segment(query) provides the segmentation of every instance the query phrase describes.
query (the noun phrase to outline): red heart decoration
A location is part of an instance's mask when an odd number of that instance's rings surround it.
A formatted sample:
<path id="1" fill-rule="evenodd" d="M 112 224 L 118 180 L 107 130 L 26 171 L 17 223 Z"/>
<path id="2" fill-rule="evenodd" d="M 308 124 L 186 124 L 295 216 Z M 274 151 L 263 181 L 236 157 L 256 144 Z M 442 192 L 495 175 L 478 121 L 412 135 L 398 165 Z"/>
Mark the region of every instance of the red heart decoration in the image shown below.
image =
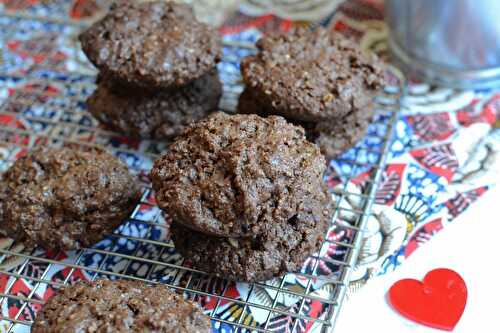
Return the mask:
<path id="1" fill-rule="evenodd" d="M 450 331 L 454 329 L 461 317 L 465 308 L 467 297 L 467 289 L 464 281 L 459 274 L 452 270 L 443 268 L 438 268 L 427 273 L 422 282 L 414 279 L 406 279 L 400 280 L 393 284 L 389 290 L 388 297 L 390 303 L 397 312 L 411 320 L 424 325 L 431 327 Z"/>

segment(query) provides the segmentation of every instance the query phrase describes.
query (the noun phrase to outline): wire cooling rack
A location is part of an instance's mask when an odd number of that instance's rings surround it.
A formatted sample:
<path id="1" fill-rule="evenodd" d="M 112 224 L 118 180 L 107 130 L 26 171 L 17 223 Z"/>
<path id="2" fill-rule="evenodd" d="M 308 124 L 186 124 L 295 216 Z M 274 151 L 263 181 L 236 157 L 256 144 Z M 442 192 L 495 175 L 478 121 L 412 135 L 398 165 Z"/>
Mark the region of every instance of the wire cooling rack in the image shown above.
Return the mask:
<path id="1" fill-rule="evenodd" d="M 16 33 L 28 26 L 55 24 L 63 29 L 44 33 L 47 38 L 56 40 L 67 34 L 63 43 L 73 59 L 69 66 L 72 70 L 59 73 L 46 71 L 34 62 L 26 72 L 12 71 L 19 64 L 4 55 L 0 67 L 0 171 L 4 171 L 21 155 L 37 145 L 66 146 L 85 149 L 91 146 L 104 146 L 126 161 L 142 183 L 142 197 L 135 210 L 123 225 L 95 246 L 77 251 L 56 253 L 39 249 L 29 251 L 3 237 L 0 246 L 0 332 L 28 332 L 37 312 L 49 296 L 62 286 L 82 280 L 93 280 L 97 278 L 125 278 L 165 284 L 202 305 L 206 314 L 211 315 L 214 332 L 331 332 L 349 284 L 349 276 L 355 265 L 361 245 L 363 228 L 371 212 L 377 186 L 382 176 L 393 130 L 398 114 L 401 89 L 396 86 L 387 87 L 377 101 L 377 110 L 365 141 L 371 144 L 360 144 L 331 164 L 326 178 L 337 203 L 350 202 L 356 205 L 338 204 L 332 220 L 332 225 L 321 251 L 308 259 L 300 272 L 288 274 L 281 278 L 254 284 L 237 283 L 216 278 L 194 269 L 178 254 L 168 236 L 169 221 L 156 206 L 147 174 L 157 154 L 166 149 L 167 143 L 148 141 L 134 141 L 98 127 L 98 123 L 85 110 L 84 101 L 94 88 L 95 71 L 82 56 L 75 38 L 81 25 L 36 15 L 18 15 L 2 12 L 0 16 L 0 30 L 8 26 L 12 30 L 2 36 L 2 46 L 17 38 Z M 253 44 L 227 39 L 225 43 L 224 59 L 219 68 L 224 84 L 224 94 L 220 108 L 228 113 L 233 111 L 242 88 L 237 67 L 241 56 L 254 52 Z M 351 179 L 363 172 L 367 174 L 362 191 L 356 191 L 349 185 Z"/>

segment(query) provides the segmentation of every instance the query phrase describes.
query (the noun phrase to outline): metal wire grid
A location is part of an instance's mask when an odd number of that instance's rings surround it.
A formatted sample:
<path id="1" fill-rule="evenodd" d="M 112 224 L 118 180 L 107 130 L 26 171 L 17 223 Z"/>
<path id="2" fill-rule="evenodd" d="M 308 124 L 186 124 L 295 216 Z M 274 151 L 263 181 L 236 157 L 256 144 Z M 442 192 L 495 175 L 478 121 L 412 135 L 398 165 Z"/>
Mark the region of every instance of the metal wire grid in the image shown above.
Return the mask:
<path id="1" fill-rule="evenodd" d="M 147 170 L 141 169 L 165 148 L 165 143 L 145 141 L 133 148 L 109 143 L 116 134 L 79 122 L 84 111 L 76 111 L 72 108 L 51 105 L 50 109 L 59 115 L 50 118 L 39 115 L 29 115 L 22 112 L 23 106 L 34 104 L 33 95 L 15 96 L 14 104 L 7 102 L 0 106 L 0 115 L 13 116 L 15 120 L 22 120 L 37 124 L 37 130 L 24 130 L 4 123 L 0 128 L 0 145 L 7 148 L 4 166 L 10 165 L 15 159 L 14 152 L 20 149 L 30 149 L 37 145 L 84 147 L 102 145 L 119 155 L 133 153 L 147 162 L 129 166 L 141 177 L 143 194 L 140 202 L 124 226 L 136 225 L 142 228 L 138 236 L 127 234 L 123 225 L 107 237 L 112 243 L 105 248 L 93 247 L 73 252 L 67 257 L 61 258 L 62 253 L 48 253 L 39 249 L 28 252 L 20 252 L 14 243 L 0 250 L 0 266 L 15 260 L 15 268 L 0 268 L 0 274 L 11 278 L 0 296 L 0 309 L 10 300 L 20 301 L 19 311 L 0 318 L 0 330 L 4 328 L 6 332 L 15 332 L 18 328 L 31 326 L 32 321 L 24 316 L 25 310 L 35 308 L 44 302 L 35 296 L 37 289 L 51 287 L 56 289 L 75 281 L 78 270 L 82 270 L 94 279 L 99 277 L 136 279 L 152 283 L 163 283 L 195 300 L 209 297 L 216 299 L 216 305 L 210 314 L 215 322 L 231 324 L 235 331 L 269 332 L 269 320 L 277 315 L 288 315 L 293 321 L 292 332 L 300 331 L 306 323 L 318 323 L 321 327 L 320 332 L 328 332 L 332 329 L 347 290 L 350 272 L 354 266 L 361 246 L 362 230 L 370 213 L 378 183 L 383 173 L 393 129 L 398 114 L 401 89 L 394 87 L 386 88 L 385 95 L 378 99 L 378 108 L 369 135 L 382 143 L 375 149 L 355 148 L 353 157 L 344 160 L 350 167 L 350 172 L 339 176 L 342 181 L 343 189 L 332 194 L 338 202 L 348 197 L 356 196 L 362 210 L 336 207 L 332 222 L 338 222 L 345 213 L 355 218 L 343 225 L 353 233 L 347 242 L 326 239 L 324 246 L 332 244 L 346 252 L 340 260 L 324 257 L 312 256 L 314 267 L 310 273 L 293 273 L 307 283 L 306 287 L 299 290 L 285 283 L 285 277 L 274 281 L 250 284 L 244 300 L 232 297 L 227 291 L 234 282 L 213 278 L 202 272 L 186 266 L 168 238 L 168 224 L 151 201 L 152 193 L 150 185 L 144 176 Z M 226 111 L 233 111 L 238 93 L 243 89 L 236 79 L 231 82 L 225 82 L 224 97 L 220 107 Z M 362 194 L 349 192 L 347 185 L 350 179 L 364 169 L 372 170 Z M 302 310 L 307 300 L 316 300 L 322 302 L 326 315 L 315 318 L 303 314 Z M 72 97 L 76 104 L 85 100 L 88 91 L 93 90 L 92 76 L 87 80 L 65 84 L 80 86 L 79 93 Z M 258 328 L 254 327 L 245 315 L 247 309 L 256 309 L 267 312 L 266 322 Z M 222 303 L 236 305 L 240 316 L 224 317 L 216 316 Z M 11 289 L 20 278 L 34 286 L 27 295 L 18 295 Z M 264 305 L 251 299 L 261 289 L 274 296 L 270 305 Z M 56 267 L 64 267 L 69 270 L 63 280 L 58 281 L 47 277 L 50 270 Z M 320 275 L 316 269 L 321 261 L 335 265 L 337 271 L 330 275 Z M 313 284 L 319 281 L 331 287 L 327 298 L 314 294 Z M 280 306 L 279 297 L 293 297 L 298 300 L 298 308 L 293 309 Z M 251 50 L 254 46 L 242 43 L 225 43 L 227 49 Z M 152 218 L 144 220 L 137 216 L 138 210 L 146 208 L 156 212 Z M 129 253 L 117 252 L 116 243 L 124 241 L 133 245 Z M 32 78 L 41 85 L 62 84 L 55 79 Z M 84 259 L 88 256 L 97 256 L 101 258 L 92 265 L 85 264 Z M 239 58 L 227 51 L 224 61 L 237 62 Z M 359 162 L 361 154 L 371 156 L 371 162 Z M 34 267 L 39 269 L 39 274 L 28 274 Z M 144 270 L 130 269 L 135 266 L 143 266 Z M 120 263 L 119 267 L 111 265 L 115 260 Z M 207 289 L 207 284 L 211 284 L 213 289 Z M 160 238 L 151 235 L 162 234 Z"/>

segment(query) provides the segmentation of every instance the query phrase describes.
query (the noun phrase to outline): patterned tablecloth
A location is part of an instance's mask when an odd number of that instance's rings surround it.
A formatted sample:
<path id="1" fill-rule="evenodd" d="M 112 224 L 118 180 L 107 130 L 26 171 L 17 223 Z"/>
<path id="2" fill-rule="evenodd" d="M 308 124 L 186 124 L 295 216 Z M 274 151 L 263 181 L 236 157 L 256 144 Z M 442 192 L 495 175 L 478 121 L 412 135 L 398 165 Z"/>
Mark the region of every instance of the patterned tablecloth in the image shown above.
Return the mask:
<path id="1" fill-rule="evenodd" d="M 403 108 L 391 146 L 389 160 L 376 196 L 375 215 L 369 218 L 359 261 L 352 277 L 350 292 L 354 292 L 373 276 L 392 271 L 435 234 L 444 228 L 500 179 L 500 90 L 463 91 L 433 86 L 412 81 L 403 100 Z M 3 43 L 0 55 L 0 123 L 21 129 L 44 131 L 44 124 L 16 118 L 17 113 L 47 117 L 67 117 L 67 121 L 92 126 L 96 121 L 83 112 L 62 114 L 54 110 L 60 106 L 68 107 L 70 96 L 90 94 L 88 82 L 95 72 L 75 45 L 79 25 L 102 14 L 106 4 L 97 0 L 0 0 L 0 7 L 4 13 L 22 14 L 26 17 L 0 16 L 0 39 Z M 378 1 L 340 1 L 318 0 L 292 1 L 286 6 L 284 1 L 246 0 L 240 2 L 217 0 L 192 0 L 200 19 L 220 25 L 220 31 L 226 40 L 255 42 L 263 33 L 275 30 L 286 31 L 297 25 L 325 25 L 357 38 L 364 49 L 374 51 L 386 58 L 386 27 L 383 22 L 383 5 Z M 257 327 L 264 319 L 258 309 L 221 306 L 221 318 L 236 318 L 245 310 L 244 322 Z M 73 279 L 89 279 L 89 273 L 83 270 L 69 273 L 69 268 L 56 266 L 49 272 L 44 272 L 44 278 L 63 281 L 69 276 Z M 27 281 L 18 278 L 12 286 L 12 277 L 0 274 L 0 292 L 8 286 L 12 291 L 27 296 L 33 286 Z M 339 182 L 340 175 L 351 173 L 350 166 L 339 160 L 330 162 L 331 176 L 327 180 L 333 189 Z M 9 157 L 21 155 L 23 150 L 15 151 L 2 143 L 4 138 L 0 136 L 0 172 L 8 167 Z M 367 176 L 372 170 L 356 169 L 357 174 L 347 186 L 355 194 L 365 186 Z M 290 318 L 277 316 L 267 328 L 279 332 L 291 332 Z M 314 318 L 324 316 L 324 309 L 313 301 L 297 309 Z M 17 312 L 21 303 L 10 299 L 2 304 L 2 313 L 7 316 Z M 243 299 L 248 291 L 241 286 L 231 286 L 224 292 Z M 159 215 L 155 205 L 145 205 L 138 213 L 145 217 Z M 41 305 L 29 304 L 20 318 L 31 319 Z M 311 332 L 316 329 L 312 323 L 305 321 L 293 326 L 300 332 Z M 52 288 L 37 289 L 34 298 L 45 299 L 54 294 Z M 27 274 L 34 276 L 44 271 L 46 263 L 27 267 Z M 37 78 L 50 77 L 62 83 L 43 86 Z M 87 266 L 96 265 L 101 258 L 91 256 L 82 258 Z M 52 22 L 40 23 L 29 16 L 44 16 L 55 18 Z M 132 164 L 147 163 L 127 154 L 120 156 Z M 278 300 L 291 309 L 296 306 L 294 297 Z M 202 302 L 205 310 L 210 311 L 217 306 L 209 298 Z M 213 331 L 229 332 L 232 328 L 219 323 Z M 116 146 L 131 144 L 124 139 L 110 138 Z M 342 205 L 356 209 L 356 200 L 345 200 Z M 140 273 L 144 266 L 131 264 L 127 269 Z M 328 273 L 331 268 L 327 263 L 321 263 L 319 268 Z M 255 296 L 265 303 L 270 296 L 263 293 Z M 83 103 L 69 105 L 78 110 L 86 108 Z M 155 249 L 133 249 L 146 255 Z M 1 238 L 1 247 L 10 245 L 8 238 Z M 378 144 L 365 139 L 361 144 L 368 146 Z M 80 133 L 80 138 L 89 140 L 90 133 Z M 334 249 L 325 249 L 327 255 L 331 251 L 333 259 L 336 255 Z M 169 272 L 152 272 L 164 278 Z M 155 203 L 150 194 L 144 201 Z M 127 249 L 128 243 L 113 245 Z M 360 163 L 371 158 L 362 155 Z M 207 289 L 220 287 L 207 284 Z M 471 237 L 476 233 L 471 225 Z M 4 260 L 2 265 L 14 264 Z M 130 231 L 141 234 L 141 229 Z M 70 26 L 63 21 L 72 21 Z M 336 237 L 344 237 L 340 232 Z"/>

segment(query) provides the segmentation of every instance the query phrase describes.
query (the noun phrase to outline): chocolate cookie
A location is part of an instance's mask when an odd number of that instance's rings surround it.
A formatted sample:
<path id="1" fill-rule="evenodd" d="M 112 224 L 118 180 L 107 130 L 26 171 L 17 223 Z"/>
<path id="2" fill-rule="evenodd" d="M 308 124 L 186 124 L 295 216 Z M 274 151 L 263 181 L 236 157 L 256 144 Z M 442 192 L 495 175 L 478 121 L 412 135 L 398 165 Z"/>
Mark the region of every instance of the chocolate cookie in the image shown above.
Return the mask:
<path id="1" fill-rule="evenodd" d="M 126 218 L 133 208 L 140 195 L 140 189 L 133 177 L 129 174 L 127 166 L 117 158 L 103 151 L 84 152 L 67 148 L 38 148 L 16 161 L 3 176 L 0 186 L 0 226 L 8 236 L 16 240 L 23 241 L 28 245 L 39 245 L 47 249 L 75 249 L 89 246 L 100 240 L 106 233 L 110 233 Z"/>
<path id="2" fill-rule="evenodd" d="M 329 160 L 334 159 L 345 152 L 352 147 L 365 136 L 369 123 L 371 117 L 373 112 L 368 110 L 365 112 L 361 112 L 350 114 L 338 120 L 334 120 L 316 123 L 300 123 L 306 129 L 306 135 L 310 141 L 315 143 L 319 148 L 322 154 Z M 358 114 L 363 113 L 363 117 Z"/>
<path id="3" fill-rule="evenodd" d="M 297 29 L 286 35 L 276 34 L 263 37 L 257 42 L 258 54 L 243 58 L 241 70 L 246 86 L 251 89 L 261 104 L 268 105 L 274 114 L 299 121 L 319 121 L 343 117 L 352 112 L 362 112 L 370 105 L 373 95 L 381 86 L 383 82 L 382 67 L 375 55 L 363 55 L 358 45 L 340 34 L 320 28 L 313 31 Z"/>
<path id="4" fill-rule="evenodd" d="M 88 109 L 96 118 L 117 132 L 136 137 L 160 139 L 170 139 L 180 134 L 186 125 L 206 117 L 210 113 L 217 109 L 222 92 L 222 87 L 216 69 L 185 86 L 172 91 L 161 91 L 157 92 L 127 89 L 113 86 L 111 82 L 101 76 L 96 90 L 87 101 Z"/>
<path id="5" fill-rule="evenodd" d="M 307 139 L 317 145 L 322 153 L 328 160 L 333 159 L 340 155 L 353 146 L 364 137 L 370 121 L 374 112 L 372 108 L 366 108 L 368 109 L 352 112 L 342 118 L 327 120 L 316 122 L 306 122 L 296 121 L 288 119 L 288 121 L 305 129 Z M 238 104 L 238 112 L 241 114 L 255 114 L 266 117 L 272 115 L 273 111 L 268 109 L 265 105 L 261 105 L 250 89 L 247 88 L 241 93 Z"/>
<path id="6" fill-rule="evenodd" d="M 232 238 L 225 238 L 210 236 L 194 231 L 175 223 L 171 227 L 172 238 L 176 248 L 195 268 L 221 277 L 241 281 L 252 282 L 265 280 L 282 275 L 288 272 L 298 271 L 307 257 L 320 249 L 323 239 L 328 227 L 332 213 L 331 199 L 325 185 L 318 185 L 316 191 L 308 196 L 303 196 L 296 206 L 294 215 L 285 222 L 278 218 L 274 221 L 263 221 L 259 233 L 248 237 Z"/>
<path id="7" fill-rule="evenodd" d="M 145 2 L 126 1 L 111 5 L 110 12 L 101 20 L 94 24 L 79 36 L 83 50 L 92 63 L 104 74 L 115 77 L 126 82 L 148 87 L 168 88 L 174 86 L 182 86 L 212 70 L 220 59 L 222 51 L 220 38 L 216 30 L 204 24 L 197 21 L 190 7 L 186 5 L 168 1 L 159 1 Z"/>
<path id="8" fill-rule="evenodd" d="M 80 283 L 66 287 L 60 292 L 48 300 L 37 316 L 32 328 L 32 333 L 113 332 L 124 333 L 128 332 L 183 333 L 211 333 L 210 320 L 197 305 L 185 300 L 181 296 L 170 292 L 166 286 L 161 285 L 149 286 L 141 282 L 121 280 L 112 281 L 108 280 L 99 280 L 91 283 Z"/>
<path id="9" fill-rule="evenodd" d="M 189 126 L 174 142 L 167 153 L 155 161 L 151 174 L 152 181 L 158 205 L 173 217 L 176 222 L 204 233 L 221 236 L 239 237 L 259 234 L 270 224 L 288 223 L 296 220 L 300 206 L 305 199 L 321 191 L 322 177 L 325 167 L 325 161 L 318 148 L 306 140 L 303 129 L 288 123 L 281 117 L 275 116 L 264 118 L 254 115 L 227 115 L 223 113 L 217 113 L 205 120 Z"/>

